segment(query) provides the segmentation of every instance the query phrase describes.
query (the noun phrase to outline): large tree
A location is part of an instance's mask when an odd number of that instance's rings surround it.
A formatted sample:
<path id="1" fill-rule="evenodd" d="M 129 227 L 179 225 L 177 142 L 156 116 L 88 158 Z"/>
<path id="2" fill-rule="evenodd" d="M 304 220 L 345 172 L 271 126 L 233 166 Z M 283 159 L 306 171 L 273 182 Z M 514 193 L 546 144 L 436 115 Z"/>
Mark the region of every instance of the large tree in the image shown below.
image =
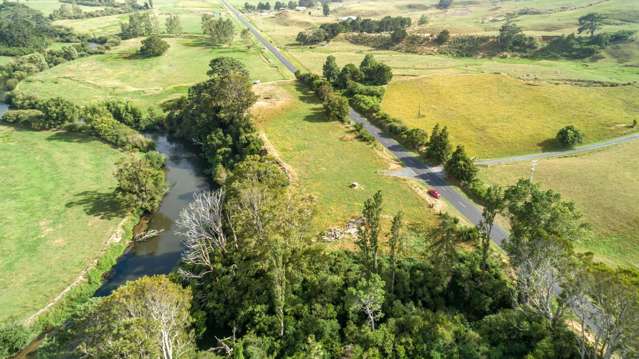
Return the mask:
<path id="1" fill-rule="evenodd" d="M 590 13 L 579 18 L 578 23 L 579 21 L 578 33 L 580 34 L 584 32 L 589 33 L 591 38 L 594 37 L 595 32 L 596 32 L 602 27 L 602 22 L 605 18 L 603 15 L 595 13 Z"/>
<path id="2" fill-rule="evenodd" d="M 202 29 L 203 33 L 209 36 L 210 42 L 214 45 L 220 45 L 229 44 L 233 40 L 235 33 L 234 26 L 232 20 L 219 17 L 219 18 L 206 14 L 202 16 Z"/>
<path id="3" fill-rule="evenodd" d="M 153 212 L 159 205 L 167 189 L 165 177 L 163 170 L 154 166 L 154 164 L 146 158 L 132 155 L 118 162 L 115 174 L 118 184 L 115 192 L 123 207 L 130 209 L 140 209 L 146 212 Z"/>
<path id="4" fill-rule="evenodd" d="M 336 62 L 335 56 L 329 55 L 326 59 L 325 63 L 323 67 L 323 75 L 325 79 L 332 83 L 336 82 L 338 78 L 340 73 L 340 69 Z"/>
<path id="5" fill-rule="evenodd" d="M 248 110 L 256 102 L 256 97 L 251 88 L 251 83 L 248 72 L 242 63 L 232 58 L 220 57 L 211 61 L 208 72 L 209 80 L 192 86 L 187 97 L 181 99 L 170 106 L 168 118 L 169 127 L 175 134 L 200 146 L 205 157 L 211 165 L 214 178 L 219 182 L 223 182 L 227 172 L 248 156 L 262 154 L 262 143 L 249 117 Z"/>
<path id="6" fill-rule="evenodd" d="M 146 277 L 127 283 L 105 298 L 96 301 L 76 314 L 61 328 L 65 333 L 67 347 L 58 349 L 59 357 L 70 358 L 156 358 L 169 359 L 192 358 L 196 351 L 190 313 L 191 303 L 191 289 L 184 289 L 163 276 Z"/>

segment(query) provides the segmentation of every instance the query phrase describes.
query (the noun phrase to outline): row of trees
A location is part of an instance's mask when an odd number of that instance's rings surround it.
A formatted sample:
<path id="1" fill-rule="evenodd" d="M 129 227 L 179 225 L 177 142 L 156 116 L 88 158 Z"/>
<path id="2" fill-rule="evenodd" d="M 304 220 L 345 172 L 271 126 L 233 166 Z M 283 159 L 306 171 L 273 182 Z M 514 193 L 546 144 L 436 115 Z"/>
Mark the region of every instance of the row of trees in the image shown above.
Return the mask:
<path id="1" fill-rule="evenodd" d="M 297 36 L 296 41 L 304 45 L 316 44 L 325 41 L 329 41 L 342 33 L 356 32 L 367 33 L 382 33 L 389 32 L 397 36 L 400 34 L 406 34 L 406 28 L 410 27 L 412 19 L 408 17 L 395 17 L 387 16 L 379 20 L 364 18 L 349 19 L 341 22 L 323 24 L 317 29 L 300 32 Z"/>

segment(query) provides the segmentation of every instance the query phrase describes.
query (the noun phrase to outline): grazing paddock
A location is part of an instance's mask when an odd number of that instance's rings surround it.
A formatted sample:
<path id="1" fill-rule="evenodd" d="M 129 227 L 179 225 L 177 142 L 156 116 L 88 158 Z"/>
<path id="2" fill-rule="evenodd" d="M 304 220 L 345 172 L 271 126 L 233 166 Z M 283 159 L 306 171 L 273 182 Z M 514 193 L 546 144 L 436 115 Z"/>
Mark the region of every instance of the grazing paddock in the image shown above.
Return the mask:
<path id="1" fill-rule="evenodd" d="M 0 196 L 0 279 L 0 322 L 10 317 L 24 319 L 43 307 L 79 276 L 81 272 L 100 256 L 107 243 L 125 217 L 114 198 L 113 192 L 116 182 L 113 176 L 116 161 L 122 156 L 121 152 L 95 139 L 82 135 L 63 132 L 22 130 L 0 125 L 0 183 L 3 187 Z"/>
<path id="2" fill-rule="evenodd" d="M 632 142 L 601 151 L 574 157 L 540 160 L 536 166 L 534 181 L 541 184 L 543 188 L 558 191 L 564 198 L 575 202 L 578 210 L 582 212 L 586 221 L 592 224 L 595 235 L 592 239 L 584 241 L 576 246 L 580 249 L 594 252 L 597 259 L 613 265 L 639 266 L 639 180 L 639 142 Z M 513 184 L 520 178 L 528 178 L 531 173 L 531 162 L 481 168 L 480 177 L 486 181 L 503 185 Z"/>
<path id="3" fill-rule="evenodd" d="M 198 39 L 167 39 L 171 46 L 163 56 L 151 58 L 139 58 L 136 53 L 140 45 L 140 39 L 133 39 L 124 42 L 115 50 L 106 54 L 91 56 L 63 64 L 28 78 L 20 83 L 18 90 L 41 97 L 61 96 L 78 103 L 88 103 L 116 97 L 128 99 L 139 105 L 148 106 L 157 106 L 164 101 L 185 94 L 188 88 L 195 83 L 205 80 L 209 62 L 215 57 L 226 56 L 236 58 L 245 64 L 251 73 L 252 78 L 263 81 L 273 81 L 285 78 L 284 73 L 274 59 L 264 56 L 259 48 L 248 49 L 239 43 L 229 47 L 221 48 L 208 47 Z"/>
<path id="4" fill-rule="evenodd" d="M 429 132 L 436 123 L 448 126 L 453 144 L 463 144 L 471 156 L 489 158 L 557 149 L 553 140 L 560 128 L 573 124 L 584 133 L 585 142 L 593 142 L 626 134 L 636 130 L 629 127 L 633 120 L 639 118 L 639 86 L 603 87 L 590 87 L 522 81 L 505 75 L 457 75 L 424 77 L 416 80 L 394 82 L 388 87 L 382 106 L 385 111 L 401 120 L 410 127 L 419 127 Z"/>
<path id="5" fill-rule="evenodd" d="M 290 167 L 289 172 L 297 184 L 305 191 L 316 196 L 318 207 L 315 228 L 322 230 L 332 225 L 344 223 L 349 219 L 360 214 L 363 202 L 380 189 L 383 193 L 385 200 L 385 214 L 390 216 L 399 210 L 403 210 L 408 221 L 432 224 L 435 220 L 434 214 L 426 205 L 426 201 L 414 191 L 406 180 L 386 175 L 386 171 L 396 167 L 392 160 L 381 155 L 379 150 L 356 139 L 353 132 L 340 123 L 328 121 L 321 105 L 312 93 L 300 88 L 296 84 L 287 83 L 266 93 L 270 101 L 257 106 L 253 112 L 259 128 L 266 136 L 280 158 Z M 358 183 L 358 188 L 349 187 L 354 182 Z"/>

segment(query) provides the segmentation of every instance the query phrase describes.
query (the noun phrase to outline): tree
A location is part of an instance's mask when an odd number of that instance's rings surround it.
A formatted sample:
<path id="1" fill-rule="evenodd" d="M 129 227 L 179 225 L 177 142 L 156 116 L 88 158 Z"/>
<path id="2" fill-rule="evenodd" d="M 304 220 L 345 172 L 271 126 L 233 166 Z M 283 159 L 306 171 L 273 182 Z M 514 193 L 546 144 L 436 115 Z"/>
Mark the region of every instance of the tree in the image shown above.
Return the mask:
<path id="1" fill-rule="evenodd" d="M 248 72 L 242 63 L 235 59 L 226 57 L 222 57 L 211 60 L 208 80 L 193 86 L 189 91 L 188 96 L 178 101 L 168 109 L 167 124 L 174 134 L 199 146 L 205 158 L 209 161 L 214 179 L 221 184 L 224 180 L 227 173 L 233 169 L 235 165 L 250 156 L 262 154 L 262 143 L 249 116 L 248 111 L 256 100 Z"/>
<path id="2" fill-rule="evenodd" d="M 328 95 L 326 99 L 323 104 L 326 112 L 330 121 L 337 121 L 344 122 L 348 117 L 349 111 L 349 107 L 348 100 L 344 96 L 337 94 L 333 93 L 333 94 Z"/>
<path id="3" fill-rule="evenodd" d="M 73 346 L 63 357 L 75 357 L 78 353 L 84 357 L 107 358 L 160 358 L 167 359 L 190 358 L 195 352 L 194 335 L 190 328 L 192 323 L 190 314 L 191 302 L 191 291 L 173 283 L 166 276 L 142 277 L 119 288 L 108 297 L 98 300 L 77 315 L 63 328 L 70 339 L 68 343 Z"/>
<path id="4" fill-rule="evenodd" d="M 356 65 L 352 64 L 346 64 L 342 69 L 339 74 L 337 82 L 337 86 L 344 89 L 347 88 L 349 81 L 360 82 L 364 80 L 364 75 Z"/>
<path id="5" fill-rule="evenodd" d="M 453 153 L 450 158 L 445 164 L 445 169 L 448 175 L 452 176 L 463 184 L 470 184 L 475 180 L 478 170 L 474 163 L 465 152 L 463 146 L 459 145 Z"/>
<path id="6" fill-rule="evenodd" d="M 584 32 L 589 33 L 591 38 L 593 38 L 596 31 L 600 30 L 602 23 L 605 18 L 603 15 L 595 13 L 590 13 L 586 15 L 581 17 L 578 19 L 579 24 L 578 33 L 580 34 Z"/>
<path id="7" fill-rule="evenodd" d="M 15 2 L 5 2 L 0 5 L 0 45 L 12 48 L 19 48 L 35 50 L 43 50 L 47 47 L 51 37 L 56 33 L 50 23 L 40 12 L 32 9 L 23 4 Z M 20 53 L 25 55 L 25 52 Z"/>
<path id="8" fill-rule="evenodd" d="M 568 147 L 572 147 L 583 142 L 583 136 L 581 132 L 576 128 L 572 124 L 561 129 L 557 134 L 556 138 L 557 142 L 563 146 Z"/>
<path id="9" fill-rule="evenodd" d="M 12 357 L 29 344 L 33 333 L 28 328 L 21 324 L 10 319 L 11 320 L 5 320 L 0 326 L 0 358 L 7 358 Z"/>
<path id="10" fill-rule="evenodd" d="M 440 129 L 439 124 L 436 124 L 433 129 L 431 135 L 429 144 L 426 150 L 425 156 L 436 164 L 442 164 L 446 163 L 450 155 L 451 148 L 448 137 L 448 132 L 447 127 Z"/>
<path id="11" fill-rule="evenodd" d="M 395 29 L 391 34 L 391 42 L 394 44 L 398 44 L 402 42 L 408 35 L 407 31 L 404 29 Z"/>
<path id="12" fill-rule="evenodd" d="M 166 18 L 165 22 L 166 32 L 169 34 L 180 35 L 183 31 L 180 18 L 178 15 L 171 14 Z"/>
<path id="13" fill-rule="evenodd" d="M 485 272 L 488 268 L 488 256 L 490 247 L 492 230 L 497 215 L 502 213 L 505 207 L 504 190 L 496 184 L 488 188 L 481 201 L 483 205 L 482 218 L 478 225 L 478 228 L 480 236 L 481 262 L 481 267 Z"/>
<path id="14" fill-rule="evenodd" d="M 322 4 L 322 8 L 323 14 L 324 16 L 328 16 L 330 13 L 330 9 L 328 1 L 324 1 Z"/>
<path id="15" fill-rule="evenodd" d="M 329 55 L 326 59 L 325 63 L 323 67 L 323 75 L 325 79 L 332 83 L 336 82 L 340 74 L 340 69 L 336 62 L 335 56 Z"/>
<path id="16" fill-rule="evenodd" d="M 378 241 L 381 228 L 380 218 L 382 209 L 382 194 L 379 190 L 373 197 L 365 201 L 362 213 L 363 223 L 358 233 L 356 242 L 362 262 L 366 268 L 368 274 L 377 273 L 378 267 L 378 252 L 379 246 Z"/>
<path id="17" fill-rule="evenodd" d="M 382 63 L 377 62 L 373 55 L 367 54 L 360 65 L 359 69 L 363 75 L 363 81 L 373 85 L 384 85 L 389 83 L 392 79 L 392 69 L 388 66 Z"/>
<path id="18" fill-rule="evenodd" d="M 615 357 L 635 357 L 639 350 L 639 273 L 632 269 L 622 269 L 612 270 L 601 264 L 588 264 L 590 268 L 584 275 L 579 278 L 579 282 L 583 289 L 582 296 L 572 303 L 572 308 L 578 319 L 580 326 L 580 351 L 583 358 L 609 359 Z M 588 330 L 591 323 L 595 323 L 593 330 Z"/>
<path id="19" fill-rule="evenodd" d="M 403 214 L 400 210 L 393 218 L 390 232 L 388 235 L 388 240 L 390 252 L 391 268 L 391 288 L 390 292 L 394 294 L 395 280 L 398 258 L 403 254 L 404 250 L 404 239 L 402 233 L 401 234 L 403 224 L 402 222 Z"/>
<path id="20" fill-rule="evenodd" d="M 442 45 L 449 41 L 450 37 L 450 33 L 449 31 L 445 29 L 438 34 L 435 40 L 436 43 L 440 45 Z"/>
<path id="21" fill-rule="evenodd" d="M 154 167 L 147 159 L 134 156 L 130 156 L 119 161 L 115 173 L 115 177 L 118 183 L 115 192 L 118 199 L 125 208 L 132 209 L 140 209 L 146 212 L 153 212 L 159 205 L 167 189 L 164 172 L 161 168 Z"/>
<path id="22" fill-rule="evenodd" d="M 348 307 L 350 313 L 354 316 L 359 312 L 365 315 L 372 330 L 376 330 L 376 322 L 383 317 L 382 306 L 384 302 L 385 292 L 384 288 L 385 286 L 384 282 L 377 274 L 373 274 L 368 277 L 361 279 L 357 284 L 355 288 L 349 288 L 347 293 L 349 306 Z"/>
<path id="23" fill-rule="evenodd" d="M 156 35 L 152 35 L 142 41 L 142 45 L 139 51 L 140 55 L 144 57 L 155 57 L 160 56 L 166 52 L 169 49 L 170 45 L 160 37 Z"/>
<path id="24" fill-rule="evenodd" d="M 427 25 L 429 21 L 427 15 L 421 15 L 418 21 L 418 25 Z"/>
<path id="25" fill-rule="evenodd" d="M 252 36 L 250 32 L 247 28 L 245 28 L 241 31 L 240 36 L 240 37 L 249 49 L 253 46 L 253 40 Z"/>
<path id="26" fill-rule="evenodd" d="M 159 33 L 159 29 L 157 23 L 157 18 L 153 17 L 147 12 L 137 12 L 129 15 L 128 23 L 121 23 L 121 32 L 120 34 L 123 39 L 129 39 L 142 36 L 148 36 Z"/>
<path id="27" fill-rule="evenodd" d="M 513 45 L 518 37 L 524 36 L 522 30 L 519 26 L 509 19 L 500 29 L 497 41 L 501 49 L 505 51 L 513 50 Z"/>
<path id="28" fill-rule="evenodd" d="M 448 273 L 452 267 L 458 256 L 456 247 L 460 240 L 459 219 L 444 213 L 440 217 L 440 223 L 429 232 L 429 251 L 428 255 L 430 259 L 441 273 Z"/>
<path id="29" fill-rule="evenodd" d="M 228 19 L 221 18 L 216 18 L 210 15 L 206 14 L 202 16 L 202 29 L 203 33 L 209 36 L 209 39 L 213 45 L 218 45 L 229 44 L 233 39 L 235 33 L 234 26 L 232 20 Z"/>
<path id="30" fill-rule="evenodd" d="M 443 9 L 447 9 L 452 5 L 453 1 L 454 0 L 439 0 L 438 7 L 438 8 Z"/>

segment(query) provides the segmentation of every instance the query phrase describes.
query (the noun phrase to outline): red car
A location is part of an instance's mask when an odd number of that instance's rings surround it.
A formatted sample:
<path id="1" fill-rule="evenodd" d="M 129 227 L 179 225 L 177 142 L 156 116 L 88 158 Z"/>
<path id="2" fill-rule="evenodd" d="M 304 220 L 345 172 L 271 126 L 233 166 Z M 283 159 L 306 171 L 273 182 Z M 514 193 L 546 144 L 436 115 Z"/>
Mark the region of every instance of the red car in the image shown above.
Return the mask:
<path id="1" fill-rule="evenodd" d="M 436 199 L 440 199 L 441 195 L 438 191 L 433 189 L 429 189 L 427 192 L 429 195 Z"/>

